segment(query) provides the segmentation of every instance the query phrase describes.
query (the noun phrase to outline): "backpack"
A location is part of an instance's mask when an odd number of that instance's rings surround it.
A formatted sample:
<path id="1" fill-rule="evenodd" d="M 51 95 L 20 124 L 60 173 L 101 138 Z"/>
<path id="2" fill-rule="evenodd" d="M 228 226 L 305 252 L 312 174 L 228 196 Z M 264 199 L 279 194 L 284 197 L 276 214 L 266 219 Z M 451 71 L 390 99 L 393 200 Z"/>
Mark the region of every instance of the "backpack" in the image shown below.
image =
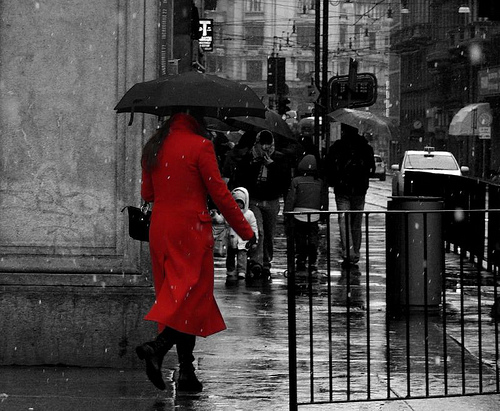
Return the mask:
<path id="1" fill-rule="evenodd" d="M 351 148 L 349 155 L 345 155 L 338 159 L 338 166 L 337 170 L 339 174 L 340 179 L 344 180 L 350 184 L 354 184 L 365 178 L 367 166 L 362 152 L 359 152 L 362 150 L 356 150 Z"/>

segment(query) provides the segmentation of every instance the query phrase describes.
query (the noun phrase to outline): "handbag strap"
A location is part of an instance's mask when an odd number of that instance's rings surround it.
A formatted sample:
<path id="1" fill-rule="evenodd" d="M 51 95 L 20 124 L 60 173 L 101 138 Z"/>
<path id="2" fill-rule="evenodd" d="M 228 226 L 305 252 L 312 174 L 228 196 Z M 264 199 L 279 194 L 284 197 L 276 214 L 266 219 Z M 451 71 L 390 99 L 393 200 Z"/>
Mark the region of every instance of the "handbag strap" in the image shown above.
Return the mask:
<path id="1" fill-rule="evenodd" d="M 144 202 L 139 208 L 143 214 L 146 214 L 151 211 L 151 203 L 149 202 Z M 121 212 L 124 212 L 126 208 L 127 209 L 131 207 L 132 207 L 136 208 L 133 206 L 124 206 L 121 210 Z"/>

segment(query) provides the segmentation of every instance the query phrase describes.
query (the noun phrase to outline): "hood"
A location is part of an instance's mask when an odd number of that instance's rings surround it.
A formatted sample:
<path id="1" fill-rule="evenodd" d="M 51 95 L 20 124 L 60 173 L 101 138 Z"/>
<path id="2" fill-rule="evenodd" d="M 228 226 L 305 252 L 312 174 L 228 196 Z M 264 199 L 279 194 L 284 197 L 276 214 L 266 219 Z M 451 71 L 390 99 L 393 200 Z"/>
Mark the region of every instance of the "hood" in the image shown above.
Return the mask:
<path id="1" fill-rule="evenodd" d="M 317 164 L 316 159 L 314 155 L 308 154 L 299 162 L 298 167 L 298 171 L 302 173 L 315 172 L 317 171 Z"/>
<path id="2" fill-rule="evenodd" d="M 231 193 L 232 194 L 234 199 L 243 201 L 244 205 L 244 207 L 241 212 L 245 213 L 249 208 L 249 195 L 247 189 L 243 187 L 238 187 L 234 189 L 233 189 Z"/>
<path id="3" fill-rule="evenodd" d="M 170 131 L 178 130 L 191 132 L 199 135 L 203 136 L 203 131 L 200 125 L 194 117 L 189 114 L 185 113 L 176 113 L 170 117 Z"/>

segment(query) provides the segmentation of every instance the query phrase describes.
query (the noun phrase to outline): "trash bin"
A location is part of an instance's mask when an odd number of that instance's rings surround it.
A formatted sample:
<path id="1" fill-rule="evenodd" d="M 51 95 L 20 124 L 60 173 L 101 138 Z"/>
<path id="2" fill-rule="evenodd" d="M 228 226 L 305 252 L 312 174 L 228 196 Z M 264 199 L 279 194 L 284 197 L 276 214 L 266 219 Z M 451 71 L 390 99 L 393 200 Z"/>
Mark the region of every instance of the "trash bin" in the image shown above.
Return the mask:
<path id="1" fill-rule="evenodd" d="M 413 310 L 423 310 L 427 304 L 427 309 L 437 310 L 441 302 L 442 283 L 444 276 L 444 248 L 442 228 L 442 214 L 438 211 L 443 209 L 443 200 L 437 197 L 424 197 L 396 196 L 387 202 L 386 232 L 387 306 L 390 311 L 397 310 L 407 306 Z M 425 282 L 425 268 L 427 268 L 427 282 Z"/>

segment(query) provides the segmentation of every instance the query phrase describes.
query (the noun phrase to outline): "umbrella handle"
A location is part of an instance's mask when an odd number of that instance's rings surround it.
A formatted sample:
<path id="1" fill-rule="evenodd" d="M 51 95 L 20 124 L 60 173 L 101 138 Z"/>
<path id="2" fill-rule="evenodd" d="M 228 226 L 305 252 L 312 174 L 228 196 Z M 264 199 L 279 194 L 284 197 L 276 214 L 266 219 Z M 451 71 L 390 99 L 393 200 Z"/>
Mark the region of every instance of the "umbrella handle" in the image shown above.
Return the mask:
<path id="1" fill-rule="evenodd" d="M 128 126 L 131 126 L 133 122 L 134 118 L 134 105 L 132 105 L 131 110 L 130 120 L 129 121 Z"/>
<path id="2" fill-rule="evenodd" d="M 133 122 L 134 118 L 134 114 L 135 108 L 136 103 L 143 101 L 143 99 L 136 99 L 132 101 L 131 109 L 130 113 L 131 113 L 130 119 L 128 125 L 129 126 L 131 126 Z"/>

